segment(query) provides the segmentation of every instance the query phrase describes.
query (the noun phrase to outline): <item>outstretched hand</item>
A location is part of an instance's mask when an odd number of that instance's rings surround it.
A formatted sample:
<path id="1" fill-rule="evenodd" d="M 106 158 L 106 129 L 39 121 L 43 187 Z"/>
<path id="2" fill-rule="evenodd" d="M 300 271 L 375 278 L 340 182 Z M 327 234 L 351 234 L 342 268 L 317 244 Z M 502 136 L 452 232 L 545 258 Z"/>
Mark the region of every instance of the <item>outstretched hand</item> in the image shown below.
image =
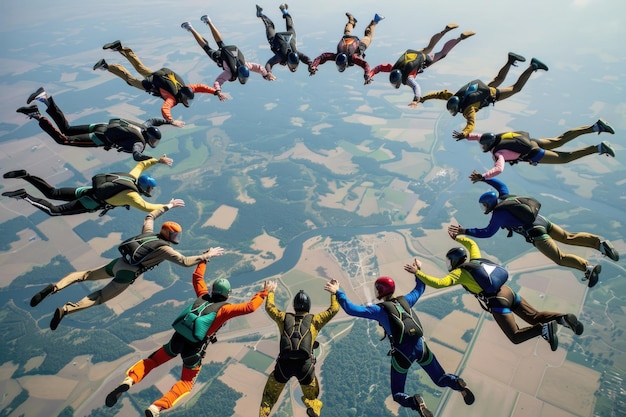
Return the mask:
<path id="1" fill-rule="evenodd" d="M 217 95 L 218 99 L 223 102 L 229 99 L 229 96 L 227 94 L 223 93 L 220 91 Z"/>
<path id="2" fill-rule="evenodd" d="M 336 294 L 336 293 L 339 289 L 339 283 L 337 280 L 333 278 L 325 284 L 324 289 L 332 294 Z"/>
<path id="3" fill-rule="evenodd" d="M 172 166 L 174 160 L 166 156 L 166 154 L 164 154 L 159 158 L 158 163 L 164 164 L 170 166 Z"/>
<path id="4" fill-rule="evenodd" d="M 177 207 L 184 207 L 185 205 L 185 204 L 184 200 L 180 199 L 176 199 L 172 198 L 168 204 L 168 205 L 170 209 Z"/>
<path id="5" fill-rule="evenodd" d="M 181 120 L 173 120 L 169 123 L 173 126 L 181 128 L 185 126 L 185 122 Z"/>
<path id="6" fill-rule="evenodd" d="M 225 250 L 221 247 L 213 247 L 204 252 L 207 254 L 207 258 L 210 258 L 219 256 L 223 255 L 224 251 Z"/>
<path id="7" fill-rule="evenodd" d="M 420 101 L 413 101 L 408 104 L 408 107 L 412 108 L 416 108 L 418 106 L 419 102 Z"/>
<path id="8" fill-rule="evenodd" d="M 485 179 L 484 176 L 477 171 L 475 170 L 470 174 L 469 179 L 474 183 L 486 180 Z"/>
<path id="9" fill-rule="evenodd" d="M 408 272 L 414 275 L 415 275 L 417 271 L 421 269 L 422 264 L 416 257 L 413 262 L 413 264 L 405 264 L 404 269 Z"/>
<path id="10" fill-rule="evenodd" d="M 267 280 L 264 282 L 264 291 L 268 292 L 272 292 L 276 290 L 277 286 L 277 281 Z"/>
<path id="11" fill-rule="evenodd" d="M 461 132 L 455 130 L 452 134 L 453 138 L 455 138 L 457 141 L 465 139 L 465 135 Z"/>
<path id="12" fill-rule="evenodd" d="M 271 73 L 267 73 L 267 75 L 263 77 L 265 79 L 269 81 L 273 81 L 276 80 L 276 76 L 273 73 L 269 72 Z"/>
<path id="13" fill-rule="evenodd" d="M 461 225 L 450 225 L 448 228 L 448 233 L 451 238 L 454 239 L 459 235 L 465 234 L 465 229 L 460 226 Z"/>
<path id="14" fill-rule="evenodd" d="M 317 67 L 313 67 L 309 66 L 308 70 L 309 72 L 309 76 L 312 76 L 316 74 L 318 70 Z"/>

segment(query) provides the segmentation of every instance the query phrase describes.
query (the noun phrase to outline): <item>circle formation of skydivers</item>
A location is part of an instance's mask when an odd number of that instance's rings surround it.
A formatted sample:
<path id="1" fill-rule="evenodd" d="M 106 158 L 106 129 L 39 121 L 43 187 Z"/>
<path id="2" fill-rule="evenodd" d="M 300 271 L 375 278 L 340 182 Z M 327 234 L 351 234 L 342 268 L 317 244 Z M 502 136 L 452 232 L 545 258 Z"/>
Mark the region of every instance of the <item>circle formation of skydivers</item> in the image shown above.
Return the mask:
<path id="1" fill-rule="evenodd" d="M 174 335 L 164 346 L 129 368 L 122 383 L 106 397 L 105 406 L 113 407 L 123 393 L 142 380 L 151 370 L 180 355 L 183 363 L 181 377 L 171 390 L 145 410 L 145 416 L 153 417 L 174 406 L 178 399 L 191 391 L 209 343 L 216 343 L 216 332 L 229 319 L 254 312 L 265 301 L 267 314 L 276 322 L 280 335 L 280 354 L 263 390 L 258 416 L 268 417 L 289 378 L 296 377 L 301 385 L 308 417 L 320 416 L 322 405 L 315 369 L 316 336 L 342 307 L 346 314 L 378 321 L 392 345 L 390 386 L 393 400 L 425 417 L 433 415 L 419 394 L 409 395 L 403 391 L 410 366 L 416 361 L 436 385 L 459 391 L 468 406 L 476 400 L 463 377 L 446 373 L 425 341 L 423 327 L 412 308 L 428 286 L 439 288 L 460 285 L 473 294 L 514 345 L 540 336 L 548 342 L 552 351 L 558 350 L 557 325 L 561 325 L 581 336 L 585 327 L 573 313 L 538 311 L 506 284 L 510 276 L 503 266 L 482 257 L 477 244 L 467 236 L 486 239 L 502 228 L 521 235 L 557 265 L 581 270 L 590 288 L 598 283 L 601 266 L 574 254 L 563 254 L 555 242 L 595 249 L 615 262 L 620 258 L 611 242 L 587 232 L 570 233 L 539 214 L 541 204 L 535 198 L 510 194 L 506 185 L 494 177 L 503 172 L 505 163 L 564 164 L 594 153 L 616 156 L 608 141 L 569 152 L 554 151 L 580 135 L 596 132 L 614 134 L 614 129 L 602 118 L 591 125 L 573 128 L 554 138 L 532 139 L 527 131 L 473 134 L 478 110 L 519 93 L 534 72 L 548 70 L 548 66 L 534 57 L 513 85 L 500 88 L 510 69 L 527 58 L 509 51 L 507 61 L 492 81 L 471 80 L 456 92 L 441 90 L 423 95 L 415 77 L 448 54 L 458 43 L 476 34 L 471 29 L 446 42 L 439 52 L 431 53 L 440 39 L 460 25 L 450 23 L 431 37 L 429 44 L 422 49 L 407 49 L 394 64 L 384 63 L 371 68 L 364 58 L 376 28 L 385 17 L 376 13 L 365 29 L 362 39 L 352 34 L 358 20 L 350 13 L 335 52 L 324 52 L 313 60 L 298 49 L 294 24 L 286 3 L 278 6 L 287 29 L 280 32 L 257 4 L 255 16 L 262 20 L 273 56 L 263 65 L 247 61 L 238 46 L 225 44 L 220 33 L 206 14 L 199 19 L 208 26 L 217 46 L 214 50 L 187 20 L 181 24 L 222 71 L 211 86 L 187 83 L 177 72 L 165 67 L 155 71 L 145 66 L 131 49 L 118 40 L 106 44 L 101 48 L 122 54 L 142 77 L 133 76 L 124 66 L 101 59 L 92 68 L 110 72 L 136 88 L 163 99 L 162 118 L 152 118 L 143 123 L 122 118 L 86 125 L 70 125 L 53 98 L 42 86 L 16 111 L 38 121 L 40 128 L 61 145 L 112 149 L 131 154 L 138 164 L 130 173 L 104 173 L 93 176 L 92 185 L 75 188 L 56 188 L 23 169 L 6 172 L 4 178 L 25 180 L 49 198 L 67 202 L 59 206 L 32 196 L 25 189 L 3 192 L 3 196 L 22 199 L 53 217 L 99 211 L 101 215 L 118 206 L 133 207 L 148 212 L 140 233 L 119 244 L 120 257 L 92 270 L 74 272 L 36 293 L 31 300 L 31 307 L 76 282 L 111 279 L 107 285 L 76 302 L 68 302 L 55 310 L 49 327 L 54 331 L 65 316 L 115 298 L 144 273 L 166 260 L 186 267 L 197 265 L 191 281 L 198 297 L 173 321 Z M 142 172 L 157 163 L 172 165 L 173 161 L 165 155 L 155 158 L 145 154 L 146 147 L 156 148 L 162 136 L 158 126 L 169 124 L 181 128 L 186 124 L 173 118 L 170 110 L 179 103 L 189 108 L 196 93 L 214 94 L 221 102 L 229 98 L 222 90 L 224 82 L 247 82 L 252 71 L 269 81 L 276 79 L 271 69 L 278 64 L 294 73 L 302 62 L 313 77 L 321 64 L 333 60 L 339 73 L 356 64 L 364 70 L 364 84 L 370 84 L 378 73 L 387 72 L 393 89 L 405 85 L 412 89 L 414 97 L 408 106 L 413 108 L 430 99 L 446 100 L 450 115 L 461 113 L 466 120 L 466 128 L 451 133 L 456 140 L 478 141 L 483 151 L 493 154 L 494 167 L 482 173 L 474 170 L 469 177 L 473 183 L 484 182 L 497 190 L 485 192 L 478 200 L 485 214 L 491 214 L 490 222 L 484 229 L 449 225 L 448 236 L 463 246 L 451 248 L 446 255 L 449 274 L 439 279 L 421 272 L 422 264 L 417 258 L 403 268 L 415 277 L 416 287 L 406 295 L 395 296 L 395 280 L 381 276 L 374 283 L 378 304 L 363 306 L 352 304 L 334 278 L 325 283 L 324 289 L 332 294 L 329 309 L 317 314 L 310 314 L 311 300 L 303 290 L 293 298 L 293 313 L 281 311 L 274 304 L 276 282 L 270 281 L 246 303 L 228 304 L 231 286 L 227 278 L 214 281 L 210 290 L 204 279 L 207 261 L 225 252 L 219 246 L 194 256 L 184 256 L 170 246 L 178 244 L 183 230 L 177 222 L 165 221 L 157 234 L 153 222 L 168 210 L 186 205 L 183 200 L 173 199 L 166 205 L 146 202 L 157 181 Z M 57 127 L 39 112 L 37 103 L 42 103 Z M 520 329 L 513 316 L 519 317 L 531 325 Z"/>

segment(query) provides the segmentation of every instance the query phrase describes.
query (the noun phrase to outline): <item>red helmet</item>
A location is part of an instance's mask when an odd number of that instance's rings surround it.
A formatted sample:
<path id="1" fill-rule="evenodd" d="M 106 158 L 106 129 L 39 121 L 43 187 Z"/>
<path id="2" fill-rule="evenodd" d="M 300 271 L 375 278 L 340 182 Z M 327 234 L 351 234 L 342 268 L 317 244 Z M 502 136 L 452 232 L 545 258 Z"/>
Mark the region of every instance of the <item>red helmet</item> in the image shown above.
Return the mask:
<path id="1" fill-rule="evenodd" d="M 178 223 L 169 221 L 163 223 L 159 234 L 161 238 L 175 244 L 178 244 L 180 240 L 180 236 L 182 231 L 182 227 Z"/>
<path id="2" fill-rule="evenodd" d="M 393 279 L 387 276 L 383 276 L 378 278 L 375 282 L 376 296 L 377 299 L 380 299 L 386 296 L 394 293 L 395 289 L 395 283 Z"/>

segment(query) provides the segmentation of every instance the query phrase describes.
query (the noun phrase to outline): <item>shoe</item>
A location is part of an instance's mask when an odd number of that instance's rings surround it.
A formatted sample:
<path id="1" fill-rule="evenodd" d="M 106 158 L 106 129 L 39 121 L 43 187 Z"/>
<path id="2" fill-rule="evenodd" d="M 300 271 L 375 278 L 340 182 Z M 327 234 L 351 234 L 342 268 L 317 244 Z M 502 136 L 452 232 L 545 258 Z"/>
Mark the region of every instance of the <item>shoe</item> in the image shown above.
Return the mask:
<path id="1" fill-rule="evenodd" d="M 183 28 L 185 30 L 190 31 L 192 29 L 192 25 L 187 21 L 186 21 L 181 24 L 181 28 Z"/>
<path id="2" fill-rule="evenodd" d="M 594 287 L 597 283 L 599 279 L 599 274 L 601 271 L 601 265 L 588 265 L 584 275 L 583 281 L 588 280 L 588 287 L 590 288 Z"/>
<path id="3" fill-rule="evenodd" d="M 561 318 L 561 325 L 570 329 L 577 335 L 581 335 L 584 330 L 584 326 L 577 318 L 574 314 L 569 313 Z"/>
<path id="4" fill-rule="evenodd" d="M 160 411 L 158 407 L 156 405 L 152 404 L 149 408 L 145 410 L 145 416 L 148 417 L 159 417 L 160 415 Z"/>
<path id="5" fill-rule="evenodd" d="M 432 412 L 427 408 L 423 399 L 419 394 L 415 394 L 412 398 L 413 398 L 416 404 L 416 409 L 421 417 L 434 417 Z"/>
<path id="6" fill-rule="evenodd" d="M 263 16 L 263 12 L 262 14 L 263 8 L 261 6 L 257 5 L 256 6 L 256 17 L 260 17 L 259 18 Z"/>
<path id="7" fill-rule="evenodd" d="M 47 286 L 42 290 L 33 296 L 30 302 L 30 306 L 33 307 L 37 306 L 42 300 L 54 292 L 55 285 L 51 284 L 50 284 Z"/>
<path id="8" fill-rule="evenodd" d="M 516 63 L 517 62 L 525 62 L 526 60 L 526 58 L 518 54 L 511 52 L 508 53 L 508 58 L 511 63 L 512 66 L 517 66 Z"/>
<path id="9" fill-rule="evenodd" d="M 445 30 L 448 31 L 459 27 L 459 25 L 455 23 L 449 23 L 448 25 L 447 23 Z"/>
<path id="10" fill-rule="evenodd" d="M 611 242 L 607 240 L 605 240 L 600 243 L 600 252 L 604 255 L 608 257 L 612 260 L 616 262 L 619 261 L 619 255 L 615 249 L 614 248 Z"/>
<path id="11" fill-rule="evenodd" d="M 50 323 L 50 329 L 54 331 L 57 328 L 65 314 L 65 309 L 64 311 L 63 307 L 58 307 L 55 311 L 54 315 Z"/>
<path id="12" fill-rule="evenodd" d="M 319 413 L 318 415 L 313 409 L 309 407 L 306 411 L 308 417 L 319 417 Z"/>
<path id="13" fill-rule="evenodd" d="M 101 69 L 106 70 L 108 69 L 108 65 L 104 59 L 100 59 L 93 67 L 93 70 L 96 70 Z"/>
<path id="14" fill-rule="evenodd" d="M 288 9 L 288 5 L 285 3 L 284 3 L 280 5 L 279 8 L 284 14 L 287 9 Z"/>
<path id="15" fill-rule="evenodd" d="M 471 31 L 467 31 L 463 32 L 460 36 L 460 39 L 463 40 L 468 38 L 476 34 L 474 33 L 476 32 L 469 30 Z"/>
<path id="16" fill-rule="evenodd" d="M 3 192 L 2 195 L 7 197 L 21 199 L 26 198 L 27 194 L 25 189 L 17 189 L 19 190 Z"/>
<path id="17" fill-rule="evenodd" d="M 209 20 L 208 15 L 202 15 L 200 19 L 203 23 L 208 24 L 209 22 Z"/>
<path id="18" fill-rule="evenodd" d="M 543 70 L 548 71 L 548 66 L 539 60 L 535 58 L 532 58 L 531 61 L 531 66 L 533 67 L 535 71 L 538 70 Z"/>
<path id="19" fill-rule="evenodd" d="M 373 22 L 376 23 L 376 24 L 385 19 L 385 17 L 376 13 L 373 19 Z"/>
<path id="20" fill-rule="evenodd" d="M 122 383 L 106 396 L 105 403 L 107 407 L 112 407 L 116 404 L 120 397 L 123 393 L 128 391 L 133 384 L 134 383 L 133 379 L 127 376 Z"/>
<path id="21" fill-rule="evenodd" d="M 21 178 L 25 177 L 29 175 L 27 171 L 25 170 L 17 170 L 13 171 L 10 171 L 4 174 L 3 177 L 4 178 Z"/>
<path id="22" fill-rule="evenodd" d="M 354 27 L 357 23 L 357 20 L 353 15 L 348 12 L 346 12 L 346 15 L 348 19 L 352 24 Z"/>
<path id="23" fill-rule="evenodd" d="M 605 121 L 603 119 L 599 119 L 594 125 L 594 127 L 597 127 L 598 135 L 602 132 L 606 132 L 611 134 L 615 133 L 614 129 Z"/>
<path id="24" fill-rule="evenodd" d="M 598 153 L 601 155 L 605 154 L 612 157 L 615 157 L 615 153 L 613 149 L 609 143 L 604 141 L 598 145 Z"/>
<path id="25" fill-rule="evenodd" d="M 39 87 L 36 91 L 29 96 L 27 100 L 27 104 L 30 104 L 33 100 L 37 100 L 42 102 L 46 102 L 43 100 L 47 99 L 47 96 L 44 88 L 43 87 Z"/>
<path id="26" fill-rule="evenodd" d="M 42 116 L 41 115 L 38 109 L 37 105 L 33 104 L 34 105 L 21 107 L 16 110 L 16 112 L 21 113 L 27 116 L 32 119 L 33 118 L 38 119 Z"/>
<path id="27" fill-rule="evenodd" d="M 120 40 L 117 40 L 103 45 L 102 49 L 110 49 L 114 51 L 119 51 L 122 49 L 122 45 Z"/>
<path id="28" fill-rule="evenodd" d="M 556 351 L 558 348 L 558 338 L 556 333 L 557 325 L 557 320 L 553 320 L 549 322 L 542 325 L 542 332 L 541 336 L 549 342 L 552 351 Z"/>
<path id="29" fill-rule="evenodd" d="M 470 405 L 474 403 L 475 399 L 475 397 L 471 390 L 467 387 L 467 385 L 463 379 L 462 378 L 458 378 L 458 382 L 461 388 L 462 388 L 461 393 L 463 397 L 464 401 L 466 405 Z"/>

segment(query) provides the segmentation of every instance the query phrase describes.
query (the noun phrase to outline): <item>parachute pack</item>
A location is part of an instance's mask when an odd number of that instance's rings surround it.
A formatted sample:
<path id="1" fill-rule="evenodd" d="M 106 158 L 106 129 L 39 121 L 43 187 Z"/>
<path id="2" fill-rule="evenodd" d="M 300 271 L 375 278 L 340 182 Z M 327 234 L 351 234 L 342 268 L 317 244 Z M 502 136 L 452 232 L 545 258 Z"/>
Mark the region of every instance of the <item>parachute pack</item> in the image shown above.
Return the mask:
<path id="1" fill-rule="evenodd" d="M 143 142 L 145 146 L 145 140 L 143 137 L 142 130 L 143 126 L 125 119 L 115 118 L 109 121 L 105 134 L 106 138 L 115 146 L 121 142 L 131 140 L 131 139 L 135 142 Z"/>
<path id="2" fill-rule="evenodd" d="M 513 196 L 511 195 L 506 197 L 494 207 L 493 211 L 500 210 L 505 210 L 518 220 L 524 224 L 532 224 L 535 220 L 539 212 L 542 203 L 531 197 L 519 196 Z"/>
<path id="3" fill-rule="evenodd" d="M 128 173 L 110 173 L 98 174 L 92 177 L 92 184 L 93 192 L 92 196 L 101 203 L 104 203 L 107 199 L 111 198 L 121 192 L 128 190 L 139 192 L 137 185 L 136 179 Z"/>
<path id="4" fill-rule="evenodd" d="M 306 359 L 311 357 L 313 349 L 312 335 L 310 329 L 311 323 L 313 318 L 313 314 L 307 314 L 303 316 L 297 316 L 292 313 L 286 313 L 283 332 L 280 341 L 280 359 Z"/>
<path id="5" fill-rule="evenodd" d="M 125 261 L 129 264 L 135 266 L 141 266 L 142 262 L 157 249 L 162 246 L 167 245 L 169 243 L 152 233 L 144 233 L 125 240 L 118 247 L 118 249 Z"/>
<path id="6" fill-rule="evenodd" d="M 504 267 L 489 260 L 481 258 L 476 258 L 462 264 L 458 267 L 469 272 L 485 294 L 496 294 L 500 289 L 508 280 L 509 276 L 508 272 Z"/>
<path id="7" fill-rule="evenodd" d="M 423 336 L 423 328 L 417 316 L 406 301 L 403 295 L 392 300 L 379 303 L 380 306 L 386 311 L 390 318 L 390 324 L 392 332 L 390 339 L 392 345 L 397 345 L 403 343 L 407 338 L 417 340 Z"/>
<path id="8" fill-rule="evenodd" d="M 208 331 L 216 317 L 218 310 L 227 302 L 222 302 L 214 303 L 200 298 L 188 306 L 172 323 L 172 327 L 180 334 L 188 340 L 195 343 L 199 343 L 205 340 Z"/>

